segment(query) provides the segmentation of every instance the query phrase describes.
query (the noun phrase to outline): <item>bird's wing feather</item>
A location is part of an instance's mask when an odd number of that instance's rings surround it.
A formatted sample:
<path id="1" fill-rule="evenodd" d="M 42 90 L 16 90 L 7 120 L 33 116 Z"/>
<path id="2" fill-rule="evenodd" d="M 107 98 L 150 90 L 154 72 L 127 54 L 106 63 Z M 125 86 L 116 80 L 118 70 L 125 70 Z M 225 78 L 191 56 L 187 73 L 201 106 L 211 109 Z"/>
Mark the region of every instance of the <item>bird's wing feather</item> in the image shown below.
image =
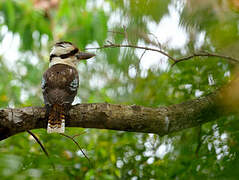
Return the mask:
<path id="1" fill-rule="evenodd" d="M 69 66 L 63 64 L 59 64 L 53 66 L 46 71 L 43 76 L 42 85 L 43 92 L 45 103 L 46 104 L 65 104 L 72 103 L 77 93 L 77 90 L 79 85 L 79 81 L 78 74 L 77 70 Z"/>

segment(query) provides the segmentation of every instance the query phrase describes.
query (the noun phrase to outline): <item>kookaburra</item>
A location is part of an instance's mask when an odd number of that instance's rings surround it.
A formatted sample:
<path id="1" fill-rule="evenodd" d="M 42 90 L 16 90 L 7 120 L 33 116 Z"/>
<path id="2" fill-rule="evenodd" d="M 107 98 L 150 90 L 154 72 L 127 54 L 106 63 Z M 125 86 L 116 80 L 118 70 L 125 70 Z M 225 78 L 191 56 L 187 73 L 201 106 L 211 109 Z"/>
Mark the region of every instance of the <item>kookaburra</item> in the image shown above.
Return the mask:
<path id="1" fill-rule="evenodd" d="M 65 127 L 65 119 L 68 114 L 75 96 L 76 96 L 79 84 L 79 80 L 77 68 L 77 63 L 81 60 L 88 59 L 96 55 L 89 53 L 81 52 L 76 46 L 69 42 L 59 42 L 54 45 L 50 54 L 50 60 L 49 67 L 43 76 L 42 81 L 42 89 L 46 111 L 46 116 L 48 119 L 47 132 L 50 133 L 56 132 L 59 133 L 64 133 Z"/>

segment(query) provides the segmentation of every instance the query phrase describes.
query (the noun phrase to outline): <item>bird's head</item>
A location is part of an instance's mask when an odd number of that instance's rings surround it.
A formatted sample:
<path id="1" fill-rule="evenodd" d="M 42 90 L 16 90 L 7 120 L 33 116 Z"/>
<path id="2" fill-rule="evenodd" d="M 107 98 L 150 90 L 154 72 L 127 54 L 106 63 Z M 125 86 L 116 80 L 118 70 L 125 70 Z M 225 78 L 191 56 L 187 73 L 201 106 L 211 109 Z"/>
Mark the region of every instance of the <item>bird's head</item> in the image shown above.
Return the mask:
<path id="1" fill-rule="evenodd" d="M 70 42 L 62 41 L 64 42 L 57 42 L 53 47 L 51 52 L 50 53 L 50 62 L 49 66 L 52 66 L 56 64 L 64 64 L 76 67 L 76 64 L 81 60 L 85 60 L 95 56 L 95 54 L 84 52 L 79 51 L 79 49 L 74 45 Z"/>

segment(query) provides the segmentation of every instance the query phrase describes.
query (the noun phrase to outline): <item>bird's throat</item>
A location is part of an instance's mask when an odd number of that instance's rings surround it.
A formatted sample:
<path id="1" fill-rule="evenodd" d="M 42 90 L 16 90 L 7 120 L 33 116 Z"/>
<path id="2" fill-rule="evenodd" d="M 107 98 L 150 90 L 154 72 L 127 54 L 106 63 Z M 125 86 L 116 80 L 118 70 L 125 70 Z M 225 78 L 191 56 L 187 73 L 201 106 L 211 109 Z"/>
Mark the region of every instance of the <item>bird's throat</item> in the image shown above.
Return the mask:
<path id="1" fill-rule="evenodd" d="M 57 64 L 63 64 L 68 65 L 72 67 L 76 68 L 76 64 L 74 60 L 75 59 L 69 58 L 62 59 L 59 57 L 54 57 L 49 64 L 49 68 L 50 67 Z"/>

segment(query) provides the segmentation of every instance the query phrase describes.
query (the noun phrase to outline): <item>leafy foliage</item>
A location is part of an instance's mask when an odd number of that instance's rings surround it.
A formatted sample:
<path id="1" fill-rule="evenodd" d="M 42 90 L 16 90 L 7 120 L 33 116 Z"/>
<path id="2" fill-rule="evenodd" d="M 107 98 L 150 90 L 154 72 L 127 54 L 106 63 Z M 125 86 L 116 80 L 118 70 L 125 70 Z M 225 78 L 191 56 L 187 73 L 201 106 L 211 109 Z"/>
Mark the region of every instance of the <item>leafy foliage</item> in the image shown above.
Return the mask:
<path id="1" fill-rule="evenodd" d="M 186 43 L 178 48 L 173 47 L 166 41 L 162 44 L 162 48 L 174 57 L 181 57 L 196 51 L 205 50 L 238 57 L 239 36 L 238 29 L 238 5 L 233 1 L 213 1 L 189 0 L 183 3 L 179 0 L 137 0 L 119 1 L 107 0 L 101 2 L 90 0 L 61 0 L 52 5 L 53 0 L 43 5 L 37 1 L 24 0 L 20 1 L 10 0 L 0 1 L 0 81 L 0 108 L 43 105 L 40 84 L 42 74 L 48 66 L 48 56 L 51 45 L 56 41 L 63 40 L 71 41 L 83 50 L 87 47 L 97 47 L 107 43 L 107 40 L 117 43 L 151 46 L 155 47 L 157 40 L 150 33 L 154 30 L 152 24 L 158 26 L 168 17 L 178 16 L 180 20 L 179 26 L 185 33 Z M 50 160 L 45 156 L 38 145 L 31 136 L 26 133 L 19 134 L 0 142 L 0 179 L 170 179 L 237 179 L 238 175 L 239 155 L 239 135 L 238 116 L 229 116 L 193 129 L 189 129 L 163 137 L 157 135 L 89 129 L 82 135 L 76 138 L 79 143 L 91 160 L 91 165 L 72 142 L 64 137 L 54 134 L 46 134 L 45 130 L 34 130 L 49 152 Z M 224 85 L 233 75 L 237 66 L 219 58 L 195 58 L 189 61 L 182 62 L 170 69 L 170 63 L 158 54 L 150 54 L 148 50 L 141 59 L 143 51 L 130 48 L 98 49 L 96 59 L 79 64 L 80 86 L 76 102 L 103 102 L 127 104 L 133 104 L 156 107 L 178 103 L 200 96 L 205 95 Z M 76 128 L 67 128 L 67 134 L 73 135 L 81 133 L 84 129 Z M 160 61 L 152 66 L 146 67 L 145 62 L 156 56 Z M 11 49 L 14 43 L 19 45 L 15 51 Z M 12 50 L 12 56 L 5 55 Z M 56 169 L 51 168 L 54 161 Z"/>

